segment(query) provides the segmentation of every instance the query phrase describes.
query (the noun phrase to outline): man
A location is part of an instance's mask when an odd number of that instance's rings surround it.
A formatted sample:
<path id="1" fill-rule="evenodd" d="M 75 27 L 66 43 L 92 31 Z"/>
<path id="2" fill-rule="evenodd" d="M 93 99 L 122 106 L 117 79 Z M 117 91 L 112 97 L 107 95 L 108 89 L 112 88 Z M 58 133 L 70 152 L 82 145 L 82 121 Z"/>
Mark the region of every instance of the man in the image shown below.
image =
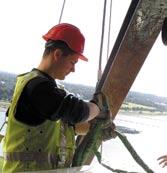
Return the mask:
<path id="1" fill-rule="evenodd" d="M 3 171 L 8 173 L 13 172 L 46 170 L 66 167 L 70 167 L 75 147 L 75 136 L 74 127 L 78 128 L 77 123 L 88 121 L 96 117 L 99 113 L 99 108 L 94 102 L 85 102 L 57 87 L 55 79 L 63 80 L 71 72 L 75 72 L 75 65 L 79 59 L 86 61 L 88 60 L 83 54 L 84 44 L 85 40 L 84 37 L 78 28 L 71 24 L 63 23 L 64 24 L 59 24 L 50 29 L 43 37 L 46 41 L 45 48 L 42 59 L 38 67 L 27 73 L 18 76 L 11 104 L 8 113 L 8 123 L 3 147 L 4 155 L 4 160 Z"/>

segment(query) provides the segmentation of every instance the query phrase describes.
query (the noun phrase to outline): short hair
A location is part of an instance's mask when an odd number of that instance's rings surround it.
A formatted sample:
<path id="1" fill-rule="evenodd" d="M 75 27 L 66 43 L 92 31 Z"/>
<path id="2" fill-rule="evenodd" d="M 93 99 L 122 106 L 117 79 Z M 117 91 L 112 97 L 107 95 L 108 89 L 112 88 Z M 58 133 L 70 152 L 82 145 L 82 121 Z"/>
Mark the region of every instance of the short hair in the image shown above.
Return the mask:
<path id="1" fill-rule="evenodd" d="M 71 49 L 64 41 L 59 40 L 53 41 L 55 40 L 48 40 L 45 44 L 45 49 L 43 54 L 43 58 L 44 57 L 48 55 L 52 52 L 57 49 L 61 49 L 63 53 L 63 56 L 66 56 L 75 54 L 76 52 Z"/>

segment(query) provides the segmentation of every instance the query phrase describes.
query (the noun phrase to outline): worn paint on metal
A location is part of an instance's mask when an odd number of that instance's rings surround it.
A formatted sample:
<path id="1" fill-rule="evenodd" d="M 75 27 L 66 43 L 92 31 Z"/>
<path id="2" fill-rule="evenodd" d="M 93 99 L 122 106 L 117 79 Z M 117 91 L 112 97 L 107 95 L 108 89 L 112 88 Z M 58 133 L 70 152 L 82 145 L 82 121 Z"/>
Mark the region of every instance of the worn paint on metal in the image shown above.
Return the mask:
<path id="1" fill-rule="evenodd" d="M 105 72 L 102 76 L 102 82 L 98 84 L 100 84 L 100 88 L 96 87 L 100 90 L 108 97 L 110 109 L 112 114 L 112 118 L 114 119 L 131 87 L 145 60 L 151 49 L 157 37 L 161 30 L 164 19 L 167 15 L 167 0 L 139 0 L 135 10 L 123 36 L 119 46 L 118 45 L 113 57 L 112 53 L 111 53 L 108 63 L 106 66 Z M 112 58 L 112 61 L 110 61 L 110 58 Z M 119 37 L 116 39 L 120 39 Z"/>

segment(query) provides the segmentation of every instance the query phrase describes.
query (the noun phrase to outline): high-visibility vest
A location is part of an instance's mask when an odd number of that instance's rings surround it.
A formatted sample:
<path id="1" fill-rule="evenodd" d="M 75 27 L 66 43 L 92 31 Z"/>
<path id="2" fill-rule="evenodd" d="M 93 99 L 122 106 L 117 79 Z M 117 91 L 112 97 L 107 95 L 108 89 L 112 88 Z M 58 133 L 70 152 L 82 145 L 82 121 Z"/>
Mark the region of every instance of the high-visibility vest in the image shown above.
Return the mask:
<path id="1" fill-rule="evenodd" d="M 70 167 L 73 155 L 75 148 L 75 137 L 74 128 L 63 122 L 61 120 L 55 121 L 46 120 L 42 124 L 35 126 L 30 126 L 19 121 L 15 119 L 15 115 L 18 101 L 23 90 L 25 86 L 30 80 L 39 75 L 45 77 L 37 71 L 33 71 L 22 75 L 18 76 L 14 93 L 10 107 L 8 117 L 8 121 L 3 147 L 4 158 L 3 171 L 5 173 L 9 173 L 25 171 L 31 171 L 46 170 L 58 168 Z"/>

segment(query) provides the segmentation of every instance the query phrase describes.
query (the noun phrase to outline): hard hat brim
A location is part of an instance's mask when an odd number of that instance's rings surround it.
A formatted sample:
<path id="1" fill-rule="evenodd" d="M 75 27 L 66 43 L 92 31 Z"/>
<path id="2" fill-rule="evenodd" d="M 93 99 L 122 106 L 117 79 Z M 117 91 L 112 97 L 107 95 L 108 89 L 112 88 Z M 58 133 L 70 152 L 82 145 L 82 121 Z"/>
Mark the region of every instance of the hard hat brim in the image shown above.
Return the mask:
<path id="1" fill-rule="evenodd" d="M 80 53 L 78 58 L 84 61 L 88 62 L 88 58 L 87 58 L 83 55 L 81 54 Z"/>

